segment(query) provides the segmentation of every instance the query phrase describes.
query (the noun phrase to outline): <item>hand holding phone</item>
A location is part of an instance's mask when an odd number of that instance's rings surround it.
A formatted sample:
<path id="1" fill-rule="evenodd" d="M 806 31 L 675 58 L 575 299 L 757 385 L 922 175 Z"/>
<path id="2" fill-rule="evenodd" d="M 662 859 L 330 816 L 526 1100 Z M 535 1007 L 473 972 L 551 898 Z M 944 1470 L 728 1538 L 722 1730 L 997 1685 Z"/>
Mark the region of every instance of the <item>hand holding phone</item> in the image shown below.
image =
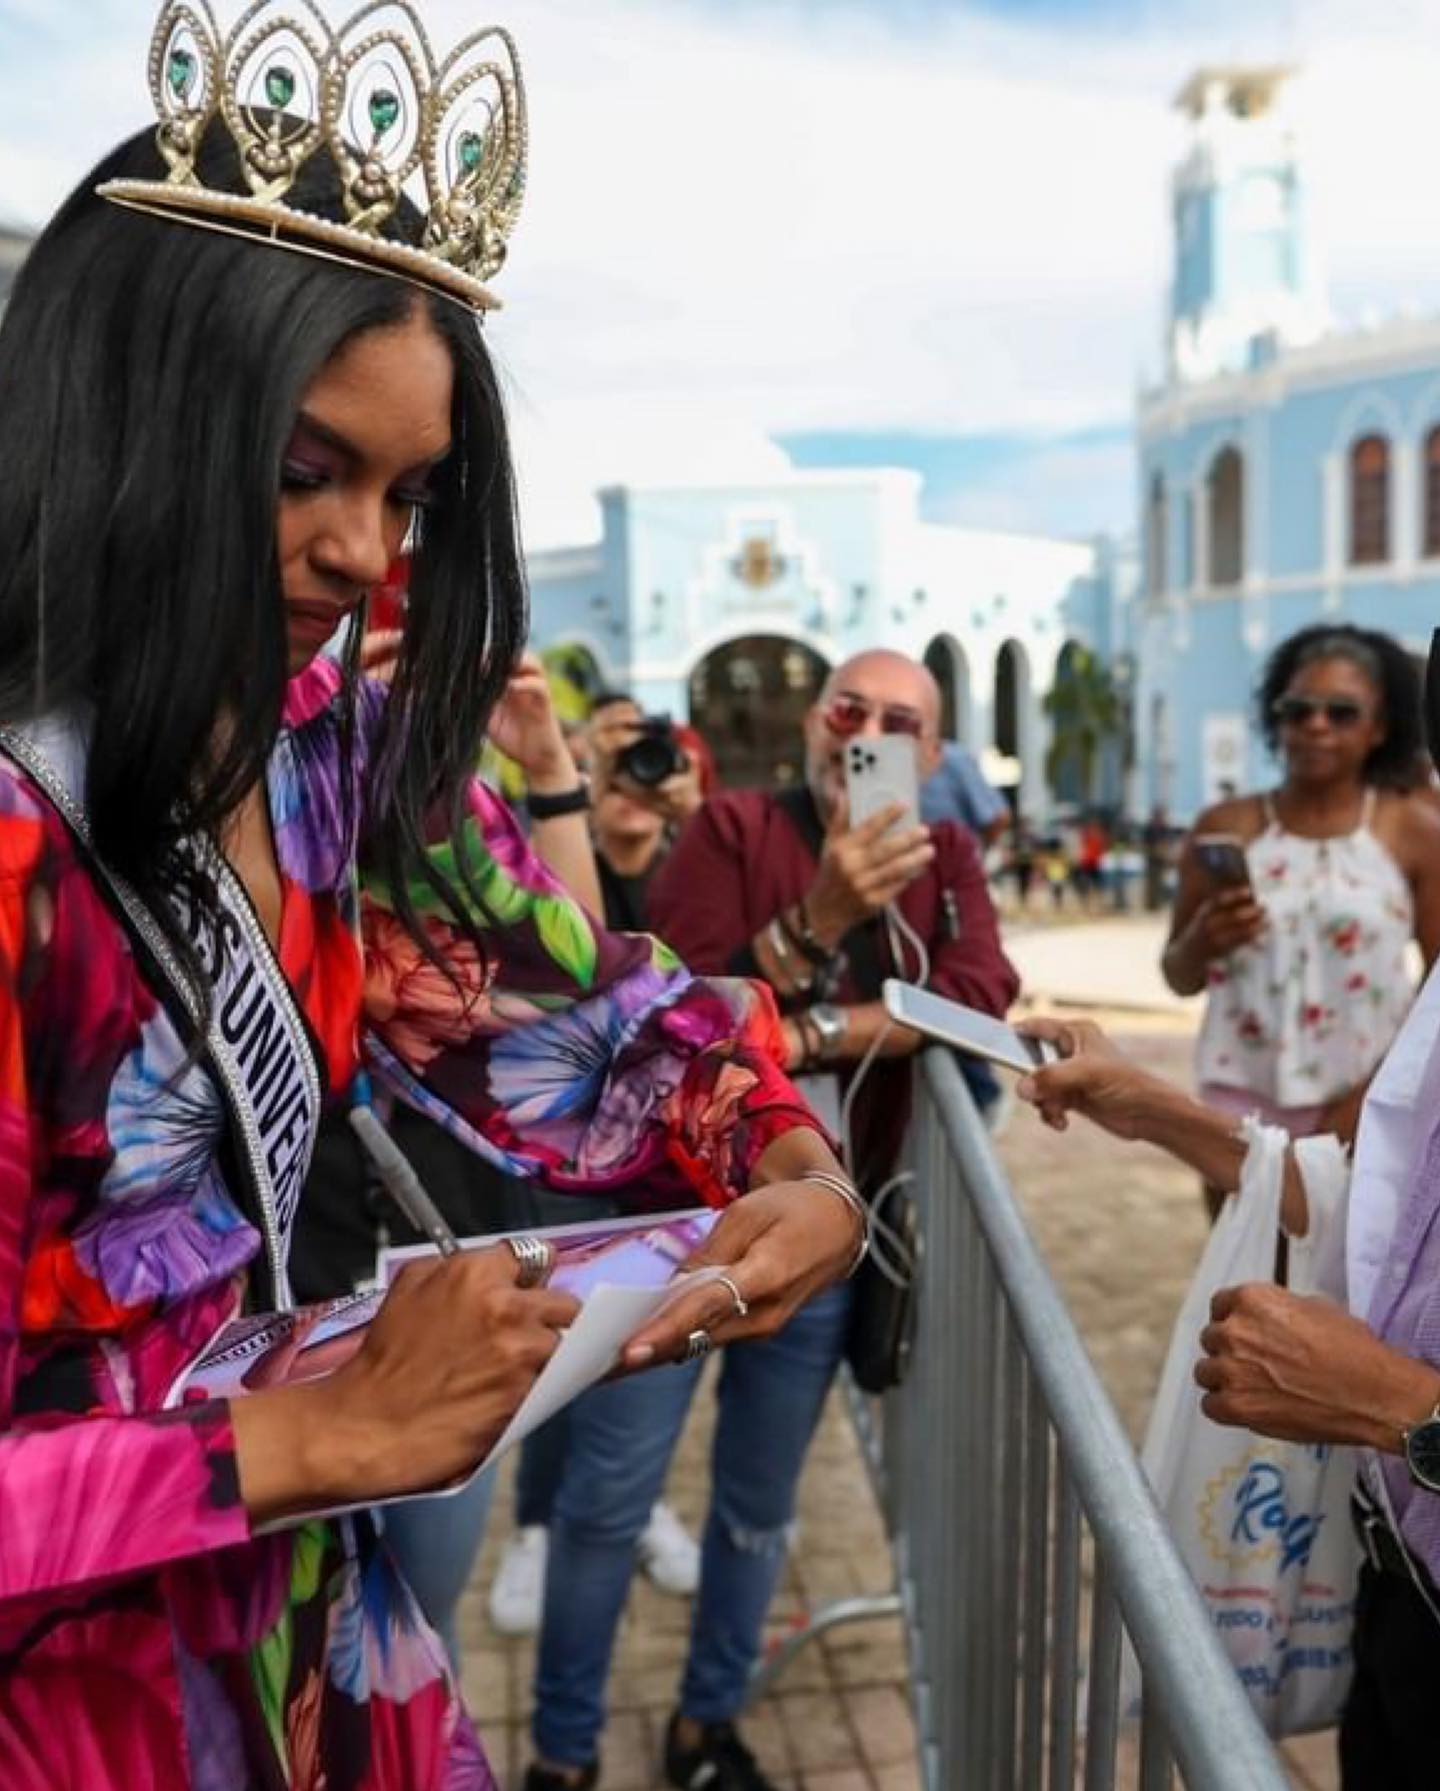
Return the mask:
<path id="1" fill-rule="evenodd" d="M 1047 1039 L 1025 1035 L 992 1015 L 891 977 L 882 984 L 882 997 L 888 1015 L 901 1024 L 966 1053 L 1024 1074 L 1059 1059 L 1060 1049 Z"/>
<path id="2" fill-rule="evenodd" d="M 805 915 L 819 942 L 832 950 L 852 927 L 880 912 L 929 866 L 936 854 L 929 829 L 918 821 L 918 762 L 913 739 L 896 736 L 846 742 L 846 796 L 830 817 L 816 874 L 804 898 Z"/>
<path id="3" fill-rule="evenodd" d="M 1253 942 L 1263 932 L 1268 918 L 1253 889 L 1243 840 L 1231 833 L 1197 834 L 1191 844 L 1197 861 L 1212 888 L 1199 904 L 1186 930 L 1190 946 L 1202 964 L 1210 964 Z"/>
<path id="4" fill-rule="evenodd" d="M 914 738 L 900 734 L 853 738 L 846 743 L 844 765 L 850 824 L 853 828 L 898 804 L 903 812 L 890 824 L 899 829 L 912 829 L 918 824 L 919 790 L 917 749 Z"/>
<path id="5" fill-rule="evenodd" d="M 1230 833 L 1209 833 L 1196 835 L 1193 844 L 1196 857 L 1203 870 L 1217 888 L 1251 888 L 1251 880 L 1244 842 L 1237 835 Z"/>

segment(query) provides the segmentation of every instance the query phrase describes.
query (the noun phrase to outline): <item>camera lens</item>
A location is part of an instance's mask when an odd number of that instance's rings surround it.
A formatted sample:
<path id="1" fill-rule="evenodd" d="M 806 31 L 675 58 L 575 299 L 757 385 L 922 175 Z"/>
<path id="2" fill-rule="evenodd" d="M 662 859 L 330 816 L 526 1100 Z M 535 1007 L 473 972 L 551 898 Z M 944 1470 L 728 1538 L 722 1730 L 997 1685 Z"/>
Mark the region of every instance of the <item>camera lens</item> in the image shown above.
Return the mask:
<path id="1" fill-rule="evenodd" d="M 647 788 L 656 787 L 686 768 L 687 760 L 675 738 L 667 718 L 647 718 L 641 724 L 643 733 L 618 753 L 615 762 L 617 770 L 627 776 L 635 783 Z"/>

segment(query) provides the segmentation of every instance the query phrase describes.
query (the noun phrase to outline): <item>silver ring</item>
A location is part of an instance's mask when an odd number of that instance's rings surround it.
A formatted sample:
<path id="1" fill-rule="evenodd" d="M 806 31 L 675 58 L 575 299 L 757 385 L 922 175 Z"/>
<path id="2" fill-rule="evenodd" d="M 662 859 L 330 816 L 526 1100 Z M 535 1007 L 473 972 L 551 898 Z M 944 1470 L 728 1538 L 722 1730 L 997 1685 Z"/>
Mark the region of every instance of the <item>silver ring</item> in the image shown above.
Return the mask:
<path id="1" fill-rule="evenodd" d="M 734 1317 L 744 1320 L 748 1315 L 750 1310 L 749 1303 L 744 1299 L 732 1277 L 724 1273 L 719 1273 L 714 1277 L 718 1284 L 723 1285 L 730 1294 L 734 1303 Z"/>
<path id="2" fill-rule="evenodd" d="M 714 1349 L 714 1342 L 709 1332 L 703 1327 L 689 1332 L 680 1360 L 681 1364 L 689 1364 L 703 1359 Z"/>
<path id="3" fill-rule="evenodd" d="M 541 1285 L 547 1278 L 552 1261 L 550 1245 L 531 1235 L 506 1240 L 517 1261 L 519 1271 L 516 1284 L 520 1289 L 529 1289 Z"/>

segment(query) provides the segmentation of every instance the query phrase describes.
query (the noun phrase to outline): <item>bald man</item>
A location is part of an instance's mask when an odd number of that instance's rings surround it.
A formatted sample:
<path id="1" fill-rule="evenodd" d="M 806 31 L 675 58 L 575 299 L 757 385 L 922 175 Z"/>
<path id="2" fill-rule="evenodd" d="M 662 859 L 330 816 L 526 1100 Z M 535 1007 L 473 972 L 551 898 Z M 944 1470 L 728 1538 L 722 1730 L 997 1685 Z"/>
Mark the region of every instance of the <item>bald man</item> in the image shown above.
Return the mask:
<path id="1" fill-rule="evenodd" d="M 694 970 L 759 977 L 770 985 L 781 1005 L 791 1070 L 802 1076 L 821 1117 L 838 1126 L 839 1104 L 852 1069 L 879 1039 L 879 1058 L 852 1110 L 853 1168 L 862 1182 L 876 1187 L 893 1169 L 909 1114 L 909 1059 L 920 1043 L 917 1035 L 889 1024 L 878 994 L 888 974 L 914 981 L 924 967 L 935 991 L 1000 1016 L 1017 992 L 1017 980 L 1002 951 L 980 854 L 972 834 L 952 822 L 927 826 L 882 813 L 853 828 L 846 810 L 844 752 L 849 740 L 891 734 L 913 741 L 920 782 L 941 762 L 939 689 L 923 664 L 889 649 L 858 654 L 832 671 L 805 720 L 805 789 L 789 791 L 738 791 L 712 799 L 686 829 L 652 891 L 650 922 Z M 881 919 L 891 904 L 926 948 L 926 966 L 907 941 Z"/>
<path id="2" fill-rule="evenodd" d="M 893 651 L 860 654 L 833 672 L 805 721 L 806 786 L 788 791 L 728 791 L 713 797 L 691 819 L 649 888 L 649 923 L 695 970 L 765 979 L 781 1003 L 787 1057 L 819 1112 L 838 1134 L 842 1096 L 872 1043 L 878 1051 L 851 1106 L 850 1166 L 860 1187 L 873 1196 L 894 1170 L 907 1120 L 916 1034 L 888 1025 L 878 995 L 885 975 L 915 980 L 925 967 L 931 988 L 999 1016 L 1015 996 L 1018 980 L 1003 954 L 975 840 L 952 821 L 928 828 L 886 812 L 852 828 L 845 809 L 843 753 L 847 741 L 891 733 L 912 742 L 921 779 L 939 761 L 939 692 L 925 667 Z M 772 1594 L 782 1570 L 802 1463 L 849 1333 L 855 1284 L 843 1283 L 803 1307 L 775 1337 L 728 1348 L 721 1371 L 712 1492 L 689 1655 L 665 1744 L 665 1780 L 680 1791 L 772 1791 L 772 1782 L 736 1731 Z M 665 1374 L 672 1406 L 669 1440 L 635 1410 L 639 1378 L 599 1387 L 572 1405 L 571 1449 L 552 1519 L 545 1608 L 536 1674 L 534 1732 L 538 1756 L 525 1781 L 526 1791 L 560 1791 L 599 1783 L 597 1751 L 613 1639 L 628 1588 L 635 1543 L 660 1487 L 695 1384 L 696 1370 L 679 1368 Z M 924 947 L 928 965 L 883 916 L 892 906 Z"/>

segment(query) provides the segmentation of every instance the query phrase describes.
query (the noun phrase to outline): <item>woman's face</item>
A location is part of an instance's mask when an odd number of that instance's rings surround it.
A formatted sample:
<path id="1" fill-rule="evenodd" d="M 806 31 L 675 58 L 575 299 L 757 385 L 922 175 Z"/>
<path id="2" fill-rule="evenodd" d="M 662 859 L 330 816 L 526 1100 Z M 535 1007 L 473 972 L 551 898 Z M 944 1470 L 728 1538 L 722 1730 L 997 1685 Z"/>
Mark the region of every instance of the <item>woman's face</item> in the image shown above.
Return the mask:
<path id="1" fill-rule="evenodd" d="M 291 676 L 303 668 L 386 572 L 400 548 L 415 512 L 430 503 L 432 470 L 450 450 L 454 374 L 450 353 L 418 302 L 406 323 L 363 333 L 342 346 L 306 390 L 283 461 L 277 532 Z"/>
<path id="2" fill-rule="evenodd" d="M 1277 704 L 1279 735 L 1289 775 L 1310 784 L 1358 780 L 1369 755 L 1384 741 L 1386 731 L 1379 692 L 1367 673 L 1348 659 L 1334 658 L 1315 661 L 1297 671 Z"/>

